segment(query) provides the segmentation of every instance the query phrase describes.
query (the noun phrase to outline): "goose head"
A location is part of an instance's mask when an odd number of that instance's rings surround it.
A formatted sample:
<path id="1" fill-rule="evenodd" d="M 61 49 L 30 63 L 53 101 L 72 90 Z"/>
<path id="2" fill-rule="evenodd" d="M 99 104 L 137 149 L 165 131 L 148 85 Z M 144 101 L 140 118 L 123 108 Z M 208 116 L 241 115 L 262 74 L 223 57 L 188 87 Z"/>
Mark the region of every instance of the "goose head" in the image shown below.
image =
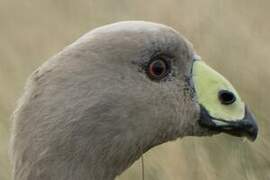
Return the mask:
<path id="1" fill-rule="evenodd" d="M 82 180 L 91 179 L 96 180 L 113 179 L 125 170 L 145 152 L 151 148 L 168 141 L 187 136 L 209 136 L 220 133 L 226 133 L 236 136 L 245 136 L 252 140 L 256 138 L 258 129 L 253 116 L 229 81 L 202 61 L 193 49 L 191 43 L 175 30 L 167 26 L 150 22 L 134 21 L 127 21 L 104 26 L 89 32 L 51 58 L 35 71 L 29 79 L 23 95 L 13 116 L 12 148 L 13 174 L 15 180 L 69 180 L 73 179 Z"/>

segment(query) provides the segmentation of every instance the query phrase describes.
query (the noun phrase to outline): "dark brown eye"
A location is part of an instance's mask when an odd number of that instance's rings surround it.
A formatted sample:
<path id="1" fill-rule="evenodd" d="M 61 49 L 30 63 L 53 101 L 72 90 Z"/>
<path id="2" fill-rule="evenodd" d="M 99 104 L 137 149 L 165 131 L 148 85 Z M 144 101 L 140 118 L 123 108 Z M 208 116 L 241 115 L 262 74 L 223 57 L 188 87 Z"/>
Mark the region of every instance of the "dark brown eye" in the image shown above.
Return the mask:
<path id="1" fill-rule="evenodd" d="M 219 91 L 219 94 L 218 94 L 220 102 L 225 105 L 229 105 L 234 103 L 236 100 L 236 99 L 235 95 L 231 92 L 227 90 L 223 90 Z"/>
<path id="2" fill-rule="evenodd" d="M 167 76 L 169 72 L 169 68 L 168 64 L 165 60 L 159 59 L 157 59 L 152 61 L 148 64 L 147 69 L 147 73 L 149 77 L 153 80 L 160 80 L 166 76 Z"/>

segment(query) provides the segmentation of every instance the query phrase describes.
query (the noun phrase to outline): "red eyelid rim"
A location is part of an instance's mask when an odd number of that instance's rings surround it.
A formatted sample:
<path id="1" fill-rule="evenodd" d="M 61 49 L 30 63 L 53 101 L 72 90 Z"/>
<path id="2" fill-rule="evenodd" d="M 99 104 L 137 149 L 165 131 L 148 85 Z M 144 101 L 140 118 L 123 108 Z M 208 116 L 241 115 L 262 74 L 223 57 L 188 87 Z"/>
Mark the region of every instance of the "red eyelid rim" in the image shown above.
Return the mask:
<path id="1" fill-rule="evenodd" d="M 151 76 L 156 77 L 158 78 L 163 76 L 166 72 L 166 67 L 167 67 L 165 62 L 162 60 L 156 60 L 152 62 L 151 62 L 149 66 L 149 72 Z M 153 66 L 157 61 L 161 62 L 164 66 L 164 70 L 160 75 L 156 75 L 153 70 Z"/>

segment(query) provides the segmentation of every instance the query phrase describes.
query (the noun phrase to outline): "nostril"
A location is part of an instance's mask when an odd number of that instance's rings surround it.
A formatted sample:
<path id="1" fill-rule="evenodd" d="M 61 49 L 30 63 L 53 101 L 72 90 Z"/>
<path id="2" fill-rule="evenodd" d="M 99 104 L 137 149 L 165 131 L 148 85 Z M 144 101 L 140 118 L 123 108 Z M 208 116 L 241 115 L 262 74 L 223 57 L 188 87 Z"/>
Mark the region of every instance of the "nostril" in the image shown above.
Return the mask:
<path id="1" fill-rule="evenodd" d="M 218 94 L 219 99 L 222 104 L 227 105 L 233 104 L 236 100 L 236 99 L 235 95 L 231 92 L 227 90 L 220 90 Z"/>

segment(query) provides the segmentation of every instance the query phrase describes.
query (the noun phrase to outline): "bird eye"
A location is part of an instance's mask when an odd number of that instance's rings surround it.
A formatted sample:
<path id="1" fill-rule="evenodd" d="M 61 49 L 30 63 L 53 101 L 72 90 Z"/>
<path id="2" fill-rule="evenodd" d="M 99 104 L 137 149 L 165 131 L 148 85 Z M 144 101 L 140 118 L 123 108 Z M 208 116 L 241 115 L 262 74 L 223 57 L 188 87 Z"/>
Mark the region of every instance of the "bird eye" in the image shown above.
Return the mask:
<path id="1" fill-rule="evenodd" d="M 221 90 L 218 95 L 219 99 L 222 104 L 227 105 L 233 104 L 236 100 L 236 99 L 235 95 L 231 92 L 227 90 Z"/>
<path id="2" fill-rule="evenodd" d="M 150 62 L 147 67 L 147 73 L 150 79 L 155 80 L 160 80 L 166 76 L 168 75 L 169 71 L 169 66 L 167 62 L 165 60 L 161 59 L 157 59 L 150 61 Z"/>

